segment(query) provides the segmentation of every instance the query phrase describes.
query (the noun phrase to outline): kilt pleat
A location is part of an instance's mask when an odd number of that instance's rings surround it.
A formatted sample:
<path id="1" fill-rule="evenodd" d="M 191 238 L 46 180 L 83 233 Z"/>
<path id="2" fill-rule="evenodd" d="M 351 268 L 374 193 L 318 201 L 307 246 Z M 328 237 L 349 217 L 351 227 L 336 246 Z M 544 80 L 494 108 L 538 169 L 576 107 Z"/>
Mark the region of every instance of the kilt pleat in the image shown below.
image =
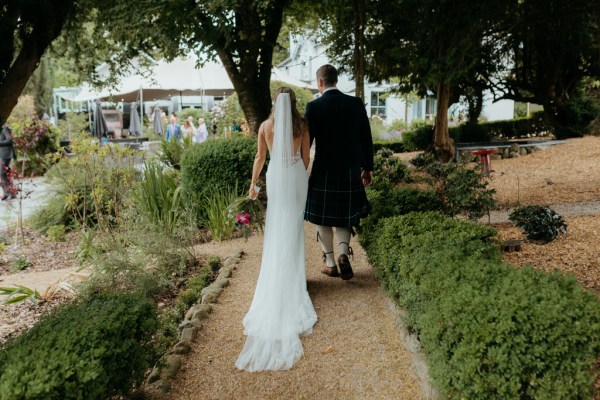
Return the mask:
<path id="1" fill-rule="evenodd" d="M 304 219 L 316 225 L 353 228 L 359 225 L 360 219 L 369 214 L 370 208 L 361 179 L 361 169 L 344 169 L 336 171 L 313 171 L 309 179 L 307 200 L 304 215 Z"/>

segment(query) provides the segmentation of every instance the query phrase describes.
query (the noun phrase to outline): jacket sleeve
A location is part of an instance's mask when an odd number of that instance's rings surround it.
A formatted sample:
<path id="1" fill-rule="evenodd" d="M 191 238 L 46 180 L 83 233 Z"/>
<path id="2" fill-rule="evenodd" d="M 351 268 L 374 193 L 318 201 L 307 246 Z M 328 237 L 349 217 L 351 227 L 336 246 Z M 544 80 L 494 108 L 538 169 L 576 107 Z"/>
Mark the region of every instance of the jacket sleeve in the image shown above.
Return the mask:
<path id="1" fill-rule="evenodd" d="M 10 134 L 7 134 L 3 132 L 2 136 L 1 134 L 0 137 L 0 147 L 8 147 L 12 146 L 12 139 Z"/>
<path id="2" fill-rule="evenodd" d="M 313 118 L 311 118 L 314 114 L 311 102 L 308 102 L 306 106 L 305 114 L 304 116 L 308 126 L 310 139 L 310 146 L 312 147 L 315 136 L 314 137 L 315 131 L 313 128 L 313 121 L 312 123 Z"/>
<path id="3" fill-rule="evenodd" d="M 362 166 L 363 170 L 368 171 L 373 171 L 374 167 L 373 154 L 373 144 L 371 130 L 369 120 L 367 114 L 366 109 L 361 100 L 357 98 L 357 107 L 359 108 L 360 118 L 360 138 L 362 154 Z"/>

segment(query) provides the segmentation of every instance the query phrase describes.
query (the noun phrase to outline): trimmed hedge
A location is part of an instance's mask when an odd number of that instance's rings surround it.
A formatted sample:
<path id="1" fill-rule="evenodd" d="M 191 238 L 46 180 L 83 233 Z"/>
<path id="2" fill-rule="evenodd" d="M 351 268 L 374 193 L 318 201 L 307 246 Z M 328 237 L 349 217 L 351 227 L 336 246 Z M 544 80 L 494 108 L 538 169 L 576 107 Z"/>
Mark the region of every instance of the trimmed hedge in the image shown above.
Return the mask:
<path id="1" fill-rule="evenodd" d="M 83 302 L 64 305 L 44 318 L 30 330 L 19 337 L 6 343 L 0 354 L 0 399 L 34 399 L 61 400 L 68 399 L 103 399 L 112 395 L 129 393 L 134 385 L 142 381 L 145 368 L 149 367 L 151 352 L 148 343 L 157 327 L 155 307 L 142 296 L 133 294 L 97 295 Z"/>
<path id="2" fill-rule="evenodd" d="M 436 192 L 432 190 L 422 190 L 410 187 L 401 187 L 392 189 L 385 191 L 377 191 L 370 188 L 366 189 L 368 200 L 372 207 L 370 215 L 362 220 L 358 229 L 360 242 L 366 249 L 369 245 L 369 240 L 374 236 L 367 233 L 375 229 L 381 219 L 406 214 L 413 212 L 440 211 L 442 208 L 442 204 Z"/>
<path id="3" fill-rule="evenodd" d="M 388 141 L 374 141 L 373 144 L 373 152 L 375 153 L 383 148 L 385 148 L 389 149 L 394 153 L 400 153 L 405 152 L 407 151 L 402 141 L 395 141 L 392 140 Z"/>
<path id="4" fill-rule="evenodd" d="M 245 192 L 250 184 L 254 159 L 257 149 L 257 143 L 255 139 L 245 138 L 236 138 L 232 139 L 224 139 L 212 140 L 193 146 L 184 153 L 181 163 L 181 176 L 183 189 L 186 197 L 200 199 L 214 192 L 216 188 L 233 187 L 237 184 L 240 192 Z"/>
<path id="5" fill-rule="evenodd" d="M 430 373 L 435 385 L 446 398 L 491 399 L 583 399 L 592 396 L 594 377 L 590 372 L 600 352 L 600 305 L 594 295 L 583 290 L 574 278 L 557 273 L 539 272 L 530 267 L 516 268 L 502 262 L 497 246 L 490 240 L 496 232 L 487 227 L 446 217 L 436 213 L 412 213 L 407 215 L 382 220 L 374 228 L 363 232 L 367 237 L 367 252 L 370 260 L 377 267 L 384 286 L 407 311 L 407 323 L 419 336 L 428 360 Z"/>
<path id="6" fill-rule="evenodd" d="M 544 132 L 553 132 L 553 130 L 544 120 L 542 111 L 531 113 L 531 117 L 508 120 L 502 120 L 479 124 L 465 124 L 458 126 L 449 128 L 449 134 L 455 143 L 474 142 L 488 142 L 496 138 L 510 139 L 527 137 L 527 135 L 538 134 Z M 433 126 L 425 126 L 403 133 L 404 145 L 408 151 L 426 150 L 433 145 Z"/>

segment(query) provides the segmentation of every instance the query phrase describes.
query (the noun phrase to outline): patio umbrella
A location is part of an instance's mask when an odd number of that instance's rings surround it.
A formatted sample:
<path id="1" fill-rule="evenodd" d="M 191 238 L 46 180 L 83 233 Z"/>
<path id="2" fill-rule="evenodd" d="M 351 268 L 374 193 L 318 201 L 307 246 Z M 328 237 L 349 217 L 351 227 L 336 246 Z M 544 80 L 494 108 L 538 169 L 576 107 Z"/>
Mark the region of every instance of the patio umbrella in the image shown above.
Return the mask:
<path id="1" fill-rule="evenodd" d="M 139 115 L 137 111 L 137 103 L 133 103 L 131 109 L 130 113 L 130 117 L 129 134 L 135 136 L 140 136 L 142 132 L 142 129 Z"/>
<path id="2" fill-rule="evenodd" d="M 94 116 L 93 132 L 96 137 L 101 138 L 107 136 L 108 130 L 107 124 L 102 111 L 101 106 L 99 101 L 96 101 Z"/>
<path id="3" fill-rule="evenodd" d="M 153 130 L 155 134 L 160 135 L 164 135 L 164 132 L 161 117 L 161 112 L 160 108 L 156 107 L 154 111 L 153 126 Z"/>

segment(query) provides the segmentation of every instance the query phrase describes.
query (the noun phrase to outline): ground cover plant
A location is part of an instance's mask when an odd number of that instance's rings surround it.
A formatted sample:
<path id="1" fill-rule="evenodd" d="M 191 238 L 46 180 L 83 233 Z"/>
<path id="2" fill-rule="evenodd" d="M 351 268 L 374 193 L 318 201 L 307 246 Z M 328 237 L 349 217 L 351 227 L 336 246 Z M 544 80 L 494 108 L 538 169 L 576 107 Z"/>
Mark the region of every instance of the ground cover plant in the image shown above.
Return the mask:
<path id="1" fill-rule="evenodd" d="M 128 393 L 136 382 L 140 381 L 146 368 L 150 366 L 152 350 L 148 345 L 151 337 L 157 326 L 155 306 L 143 297 L 133 294 L 102 295 L 94 296 L 81 302 L 64 305 L 44 318 L 30 330 L 7 344 L 0 354 L 0 397 L 7 399 L 27 399 L 31 398 L 60 399 L 105 398 L 112 395 Z"/>

